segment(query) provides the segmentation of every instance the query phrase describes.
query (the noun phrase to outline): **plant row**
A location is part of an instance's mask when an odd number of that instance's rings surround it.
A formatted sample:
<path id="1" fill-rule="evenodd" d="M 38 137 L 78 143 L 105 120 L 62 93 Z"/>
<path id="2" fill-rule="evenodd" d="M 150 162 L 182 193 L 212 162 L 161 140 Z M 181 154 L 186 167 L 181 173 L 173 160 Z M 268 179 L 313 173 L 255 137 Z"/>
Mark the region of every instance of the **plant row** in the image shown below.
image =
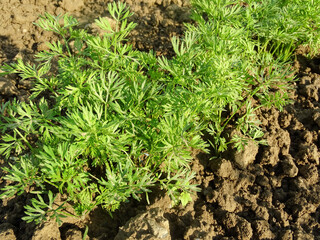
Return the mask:
<path id="1" fill-rule="evenodd" d="M 1 133 L 0 153 L 8 159 L 8 167 L 3 168 L 7 173 L 4 179 L 11 183 L 2 189 L 1 198 L 22 194 L 26 192 L 34 196 L 26 207 L 26 216 L 23 220 L 40 222 L 54 216 L 59 222 L 65 214 L 64 204 L 55 207 L 55 199 L 58 194 L 64 196 L 65 203 L 71 204 L 79 217 L 100 205 L 111 212 L 119 208 L 121 203 L 132 197 L 139 200 L 155 187 L 164 190 L 175 203 L 187 204 L 198 187 L 192 183 L 195 173 L 190 170 L 193 149 L 199 149 L 215 157 L 231 145 L 240 150 L 248 141 L 263 142 L 263 133 L 255 116 L 255 110 L 263 106 L 282 108 L 289 100 L 288 91 L 294 78 L 291 65 L 295 49 L 302 44 L 309 45 L 313 54 L 319 46 L 320 1 L 288 1 L 272 0 L 260 1 L 194 0 L 192 16 L 195 24 L 187 24 L 183 39 L 171 38 L 175 54 L 174 58 L 158 57 L 152 52 L 141 52 L 133 49 L 127 39 L 135 24 L 128 20 L 131 14 L 125 4 L 119 2 L 108 5 L 109 13 L 116 25 L 111 25 L 107 18 L 98 18 L 95 23 L 105 32 L 102 36 L 94 35 L 83 29 L 77 27 L 78 23 L 74 17 L 45 14 L 35 25 L 59 35 L 59 41 L 48 43 L 49 50 L 36 54 L 37 65 L 20 61 L 2 66 L 2 75 L 13 74 L 19 78 L 34 81 L 29 102 L 9 101 L 1 105 L 0 127 Z M 224 132 L 230 124 L 239 133 L 227 138 Z M 211 136 L 203 138 L 204 132 Z"/>

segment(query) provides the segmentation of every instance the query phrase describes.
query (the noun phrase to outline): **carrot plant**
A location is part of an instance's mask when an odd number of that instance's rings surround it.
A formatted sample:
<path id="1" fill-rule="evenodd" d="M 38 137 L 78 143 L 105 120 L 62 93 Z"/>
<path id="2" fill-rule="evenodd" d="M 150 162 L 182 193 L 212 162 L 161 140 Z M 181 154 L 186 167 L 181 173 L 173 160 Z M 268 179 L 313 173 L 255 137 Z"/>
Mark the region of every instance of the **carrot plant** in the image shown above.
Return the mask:
<path id="1" fill-rule="evenodd" d="M 196 25 L 187 24 L 184 39 L 173 38 L 172 43 L 175 54 L 174 58 L 157 57 L 151 52 L 140 52 L 133 49 L 126 39 L 136 24 L 127 22 L 131 14 L 125 4 L 119 2 L 108 5 L 108 9 L 116 24 L 112 27 L 106 18 L 98 18 L 95 23 L 105 32 L 103 36 L 97 36 L 77 27 L 78 21 L 71 16 L 54 16 L 46 14 L 35 24 L 45 30 L 55 32 L 61 39 L 47 44 L 50 49 L 36 54 L 38 64 L 32 65 L 21 60 L 2 67 L 2 75 L 15 74 L 24 79 L 32 80 L 34 84 L 29 102 L 11 101 L 1 105 L 0 127 L 1 133 L 0 153 L 7 158 L 9 167 L 2 168 L 8 174 L 3 178 L 11 183 L 3 187 L 1 197 L 9 197 L 26 192 L 34 195 L 26 209 L 24 220 L 40 222 L 52 216 L 60 222 L 64 214 L 64 204 L 53 207 L 57 193 L 65 196 L 65 203 L 70 203 L 79 217 L 99 205 L 111 212 L 119 208 L 121 203 L 132 197 L 138 200 L 154 186 L 159 187 L 167 193 L 175 203 L 187 204 L 191 199 L 191 194 L 200 189 L 190 182 L 196 174 L 190 170 L 191 149 L 200 149 L 208 153 L 210 144 L 214 149 L 214 154 L 225 151 L 231 142 L 240 149 L 250 139 L 261 143 L 263 134 L 255 117 L 254 111 L 262 106 L 282 108 L 289 100 L 288 92 L 291 70 L 292 51 L 300 44 L 310 44 L 317 47 L 318 23 L 313 19 L 286 15 L 291 22 L 298 21 L 300 29 L 283 27 L 280 22 L 268 19 L 280 12 L 267 8 L 272 6 L 286 13 L 289 9 L 295 9 L 297 13 L 303 9 L 301 2 L 295 0 L 293 6 L 279 1 L 248 1 L 244 5 L 242 1 L 214 0 L 193 0 L 193 15 Z M 225 140 L 224 131 L 232 122 L 242 135 L 236 135 L 230 140 Z M 315 4 L 315 10 L 307 9 L 305 15 L 319 13 Z M 313 32 L 299 34 L 308 26 L 312 26 Z M 208 142 L 202 135 L 206 131 L 212 135 Z M 269 27 L 280 31 L 268 32 Z"/>

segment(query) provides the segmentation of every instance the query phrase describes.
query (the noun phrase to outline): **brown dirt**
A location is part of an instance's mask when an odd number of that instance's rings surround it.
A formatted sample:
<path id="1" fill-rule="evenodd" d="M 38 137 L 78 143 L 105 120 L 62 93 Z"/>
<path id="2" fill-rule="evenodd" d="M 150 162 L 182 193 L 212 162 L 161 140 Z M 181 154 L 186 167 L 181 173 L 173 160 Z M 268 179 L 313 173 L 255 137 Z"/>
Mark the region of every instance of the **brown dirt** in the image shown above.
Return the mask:
<path id="1" fill-rule="evenodd" d="M 269 146 L 261 146 L 249 145 L 241 154 L 226 154 L 224 158 L 209 162 L 209 156 L 199 152 L 194 152 L 195 158 L 192 167 L 197 173 L 196 181 L 203 190 L 185 207 L 171 207 L 170 200 L 161 192 L 156 192 L 150 196 L 150 206 L 144 201 L 139 203 L 133 200 L 125 204 L 111 217 L 99 207 L 83 219 L 66 218 L 60 227 L 52 221 L 38 226 L 28 224 L 21 220 L 24 210 L 23 206 L 28 202 L 28 195 L 24 194 L 18 197 L 0 201 L 0 239 L 10 240 L 19 239 L 70 239 L 81 239 L 86 225 L 90 227 L 87 239 L 243 239 L 320 239 L 320 208 L 319 161 L 320 105 L 319 100 L 320 70 L 319 59 L 309 60 L 302 56 L 306 49 L 301 48 L 297 52 L 297 59 L 294 64 L 299 78 L 292 91 L 294 103 L 287 106 L 283 112 L 273 109 L 260 109 L 259 116 Z M 38 15 L 47 12 L 56 14 L 69 12 L 79 18 L 83 27 L 93 28 L 92 24 L 95 18 L 106 15 L 106 5 L 108 1 L 96 0 L 25 0 L 22 5 L 21 0 L 2 0 L 0 7 L 0 64 L 12 61 L 18 57 L 29 58 L 38 51 L 45 49 L 45 43 L 55 37 L 51 34 L 43 31 L 32 24 Z M 152 49 L 158 54 L 171 55 L 170 37 L 182 35 L 183 29 L 182 23 L 189 20 L 188 4 L 181 0 L 126 0 L 136 14 L 131 18 L 139 24 L 129 39 L 137 49 L 144 50 Z M 0 101 L 4 102 L 14 97 L 23 100 L 28 98 L 30 83 L 0 77 Z M 0 188 L 6 183 L 0 178 Z M 0 159 L 0 165 L 5 165 L 4 161 Z"/>

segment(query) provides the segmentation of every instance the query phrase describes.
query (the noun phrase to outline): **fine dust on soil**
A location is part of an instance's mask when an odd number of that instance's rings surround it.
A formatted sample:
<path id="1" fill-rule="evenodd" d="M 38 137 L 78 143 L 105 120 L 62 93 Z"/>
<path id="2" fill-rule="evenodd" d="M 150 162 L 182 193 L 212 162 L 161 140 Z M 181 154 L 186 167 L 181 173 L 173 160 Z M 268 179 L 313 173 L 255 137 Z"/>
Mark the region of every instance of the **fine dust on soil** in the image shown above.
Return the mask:
<path id="1" fill-rule="evenodd" d="M 37 240 L 43 239 L 72 240 L 82 239 L 86 224 L 89 228 L 88 239 L 166 239 L 244 239 L 280 239 L 284 240 L 299 239 L 320 239 L 320 214 L 319 155 L 320 109 L 319 98 L 320 76 L 320 59 L 309 60 L 303 56 L 307 49 L 300 48 L 297 52 L 297 59 L 294 64 L 298 77 L 292 92 L 294 103 L 288 106 L 281 112 L 275 109 L 261 109 L 258 114 L 269 146 L 248 145 L 241 154 L 226 154 L 224 158 L 209 162 L 210 157 L 198 151 L 194 153 L 195 159 L 192 165 L 193 170 L 197 172 L 196 183 L 200 184 L 202 191 L 193 197 L 193 202 L 184 207 L 171 207 L 169 198 L 157 190 L 150 197 L 150 206 L 144 201 L 139 203 L 133 200 L 125 204 L 111 217 L 105 212 L 98 208 L 83 219 L 66 218 L 60 228 L 53 220 L 38 226 L 26 223 L 20 219 L 24 214 L 24 205 L 29 204 L 29 196 L 25 194 L 14 198 L 0 201 L 0 240 L 28 239 Z M 46 12 L 56 14 L 68 12 L 78 17 L 83 27 L 94 29 L 93 22 L 95 18 L 106 15 L 106 4 L 111 1 L 93 0 L 26 0 L 22 3 L 18 0 L 1 0 L 0 11 L 0 63 L 11 62 L 17 58 L 32 59 L 33 54 L 46 48 L 44 43 L 55 38 L 52 34 L 43 31 L 32 24 L 39 14 Z M 153 50 L 159 55 L 172 55 L 170 37 L 183 34 L 183 22 L 190 21 L 189 17 L 188 3 L 181 0 L 126 0 L 135 14 L 131 19 L 139 24 L 129 39 L 138 50 Z M 0 78 L 0 101 L 4 102 L 16 97 L 20 100 L 27 100 L 31 83 L 14 79 Z M 0 178 L 0 187 L 7 183 Z M 0 159 L 0 164 L 5 167 L 5 161 Z M 0 177 L 4 175 L 0 170 Z"/>

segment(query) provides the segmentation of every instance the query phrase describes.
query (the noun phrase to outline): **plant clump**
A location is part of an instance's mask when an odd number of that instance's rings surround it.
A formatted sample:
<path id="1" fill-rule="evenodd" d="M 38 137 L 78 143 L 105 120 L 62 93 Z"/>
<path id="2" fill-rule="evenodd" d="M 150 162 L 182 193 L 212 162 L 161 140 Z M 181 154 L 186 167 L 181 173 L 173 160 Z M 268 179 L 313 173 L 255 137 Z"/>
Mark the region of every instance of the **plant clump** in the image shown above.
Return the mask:
<path id="1" fill-rule="evenodd" d="M 1 197 L 9 197 L 26 192 L 34 195 L 26 209 L 24 220 L 40 222 L 52 216 L 58 220 L 65 215 L 63 203 L 58 207 L 53 206 L 58 194 L 66 196 L 65 203 L 71 203 L 77 215 L 81 216 L 99 205 L 112 212 L 131 197 L 140 200 L 144 193 L 147 197 L 152 187 L 157 186 L 166 192 L 175 203 L 188 204 L 192 194 L 200 189 L 190 182 L 196 174 L 190 170 L 191 149 L 199 149 L 208 153 L 211 146 L 213 156 L 225 151 L 231 143 L 240 150 L 248 141 L 263 142 L 263 133 L 255 116 L 255 110 L 263 106 L 282 108 L 289 100 L 290 82 L 294 80 L 291 68 L 293 52 L 301 44 L 309 44 L 313 51 L 319 47 L 320 2 L 314 0 L 307 7 L 299 1 L 283 1 L 277 0 L 255 1 L 207 0 L 193 0 L 193 18 L 197 24 L 186 24 L 186 31 L 183 39 L 171 38 L 175 54 L 173 58 L 158 57 L 152 52 L 141 52 L 133 49 L 126 39 L 136 24 L 127 21 L 131 14 L 125 4 L 119 2 L 108 5 L 108 10 L 114 21 L 112 26 L 107 18 L 98 18 L 95 23 L 106 33 L 99 37 L 77 27 L 78 21 L 72 16 L 54 16 L 46 14 L 35 24 L 45 30 L 54 32 L 60 36 L 60 40 L 48 44 L 50 50 L 36 54 L 38 64 L 34 65 L 21 61 L 3 66 L 1 75 L 16 74 L 22 79 L 27 79 L 35 82 L 29 102 L 11 101 L 1 105 L 0 127 L 1 133 L 0 153 L 8 159 L 9 167 L 2 168 L 8 173 L 4 178 L 12 184 L 3 187 Z M 239 134 L 227 139 L 224 135 L 226 127 L 231 124 L 238 129 Z M 203 136 L 204 131 L 211 136 L 206 141 Z"/>

